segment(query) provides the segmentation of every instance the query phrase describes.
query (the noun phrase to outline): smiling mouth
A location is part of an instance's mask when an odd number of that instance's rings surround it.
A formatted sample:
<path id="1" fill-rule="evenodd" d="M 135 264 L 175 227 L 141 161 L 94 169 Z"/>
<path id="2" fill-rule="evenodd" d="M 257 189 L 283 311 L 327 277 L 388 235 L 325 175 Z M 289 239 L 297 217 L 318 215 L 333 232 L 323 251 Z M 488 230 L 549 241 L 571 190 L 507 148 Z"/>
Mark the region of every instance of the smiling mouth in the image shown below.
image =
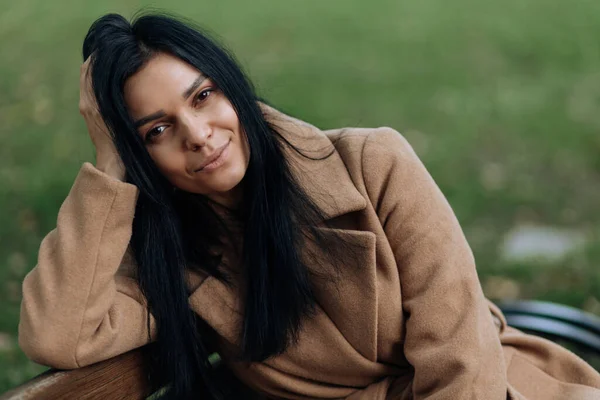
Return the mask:
<path id="1" fill-rule="evenodd" d="M 231 140 L 222 147 L 222 149 L 218 150 L 218 154 L 215 159 L 214 159 L 205 165 L 195 170 L 194 172 L 210 171 L 219 167 L 222 165 L 227 155 L 227 151 L 228 151 Z"/>

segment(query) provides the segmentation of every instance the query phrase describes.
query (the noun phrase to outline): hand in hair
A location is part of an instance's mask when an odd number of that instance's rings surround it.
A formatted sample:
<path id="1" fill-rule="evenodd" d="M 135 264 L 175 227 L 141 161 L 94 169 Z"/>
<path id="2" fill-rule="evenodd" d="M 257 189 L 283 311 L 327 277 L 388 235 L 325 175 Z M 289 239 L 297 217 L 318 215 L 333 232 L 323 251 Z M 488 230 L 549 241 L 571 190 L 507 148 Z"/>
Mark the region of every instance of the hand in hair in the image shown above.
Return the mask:
<path id="1" fill-rule="evenodd" d="M 99 111 L 92 85 L 92 77 L 90 65 L 91 56 L 83 64 L 81 68 L 80 81 L 80 93 L 79 110 L 85 120 L 90 137 L 95 147 L 96 153 L 96 168 L 121 181 L 125 181 L 125 169 L 106 125 Z"/>

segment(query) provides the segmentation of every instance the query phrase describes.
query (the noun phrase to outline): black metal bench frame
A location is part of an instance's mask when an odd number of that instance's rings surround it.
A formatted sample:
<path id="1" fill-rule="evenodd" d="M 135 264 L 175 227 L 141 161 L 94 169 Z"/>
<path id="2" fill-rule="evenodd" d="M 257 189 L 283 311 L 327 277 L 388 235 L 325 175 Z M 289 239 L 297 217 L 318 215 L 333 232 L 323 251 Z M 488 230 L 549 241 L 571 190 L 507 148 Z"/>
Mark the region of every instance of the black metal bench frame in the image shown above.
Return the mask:
<path id="1" fill-rule="evenodd" d="M 508 325 L 535 335 L 543 336 L 555 341 L 571 343 L 579 348 L 584 352 L 593 353 L 600 358 L 600 318 L 596 316 L 571 307 L 548 302 L 536 301 L 524 301 L 505 301 L 498 303 L 506 318 Z"/>

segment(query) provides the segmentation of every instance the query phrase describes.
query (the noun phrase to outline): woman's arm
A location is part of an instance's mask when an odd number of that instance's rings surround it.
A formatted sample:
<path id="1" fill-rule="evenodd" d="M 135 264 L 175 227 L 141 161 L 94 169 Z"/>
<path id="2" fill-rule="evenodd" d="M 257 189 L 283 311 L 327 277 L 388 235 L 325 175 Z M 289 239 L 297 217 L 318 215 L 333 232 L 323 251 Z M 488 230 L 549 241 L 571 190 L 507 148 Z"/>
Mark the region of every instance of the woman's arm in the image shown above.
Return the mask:
<path id="1" fill-rule="evenodd" d="M 83 116 L 96 151 L 96 168 L 87 162 L 82 167 L 69 194 L 59 212 L 56 229 L 47 235 L 40 246 L 38 264 L 26 277 L 23 284 L 23 296 L 19 329 L 19 343 L 24 352 L 34 361 L 59 368 L 75 368 L 108 358 L 142 345 L 148 341 L 146 306 L 144 299 L 132 273 L 126 273 L 123 259 L 130 240 L 133 220 L 138 192 L 135 186 L 124 182 L 125 170 L 106 126 L 99 112 L 92 88 L 89 58 L 80 69 L 80 112 Z"/>
<path id="2" fill-rule="evenodd" d="M 86 162 L 81 169 L 69 194 L 59 211 L 56 229 L 49 233 L 42 242 L 39 252 L 38 264 L 26 277 L 23 284 L 23 296 L 19 329 L 19 344 L 28 357 L 39 363 L 59 368 L 76 368 L 108 358 L 148 343 L 147 319 L 144 299 L 134 278 L 118 272 L 129 243 L 137 195 L 137 187 L 112 178 Z"/>
<path id="3" fill-rule="evenodd" d="M 451 207 L 406 140 L 397 132 L 388 128 L 382 128 L 373 132 L 366 140 L 363 150 L 363 173 L 368 194 L 379 216 L 397 261 L 406 325 L 404 351 L 407 359 L 414 368 L 413 399 L 483 399 L 490 400 L 506 398 L 506 384 L 505 369 L 500 341 L 477 276 L 473 256 Z"/>

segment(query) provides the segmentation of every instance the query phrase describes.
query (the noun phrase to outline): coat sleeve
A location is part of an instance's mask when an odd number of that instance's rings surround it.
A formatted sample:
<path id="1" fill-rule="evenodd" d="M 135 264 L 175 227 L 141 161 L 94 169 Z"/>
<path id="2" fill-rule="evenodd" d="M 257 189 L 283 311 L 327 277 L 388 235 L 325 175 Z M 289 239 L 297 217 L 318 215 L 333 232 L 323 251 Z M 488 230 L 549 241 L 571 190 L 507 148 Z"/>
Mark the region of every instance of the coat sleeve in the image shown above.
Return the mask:
<path id="1" fill-rule="evenodd" d="M 130 240 L 133 219 L 138 192 L 136 186 L 113 179 L 88 163 L 84 163 L 69 194 L 60 209 L 56 228 L 45 237 L 40 247 L 37 266 L 24 278 L 19 329 L 19 345 L 28 357 L 41 364 L 63 369 L 76 368 L 106 359 L 148 343 L 147 314 L 144 298 L 132 273 L 123 273 L 128 267 L 122 262 Z M 153 318 L 150 316 L 153 331 Z"/>
<path id="2" fill-rule="evenodd" d="M 451 207 L 407 141 L 397 132 L 388 128 L 379 128 L 368 135 L 363 148 L 363 176 L 367 192 L 379 217 L 394 254 L 398 269 L 405 322 L 404 354 L 414 369 L 414 375 L 411 398 L 435 400 L 468 399 L 506 399 L 506 375 L 500 340 L 479 282 L 472 253 Z"/>

